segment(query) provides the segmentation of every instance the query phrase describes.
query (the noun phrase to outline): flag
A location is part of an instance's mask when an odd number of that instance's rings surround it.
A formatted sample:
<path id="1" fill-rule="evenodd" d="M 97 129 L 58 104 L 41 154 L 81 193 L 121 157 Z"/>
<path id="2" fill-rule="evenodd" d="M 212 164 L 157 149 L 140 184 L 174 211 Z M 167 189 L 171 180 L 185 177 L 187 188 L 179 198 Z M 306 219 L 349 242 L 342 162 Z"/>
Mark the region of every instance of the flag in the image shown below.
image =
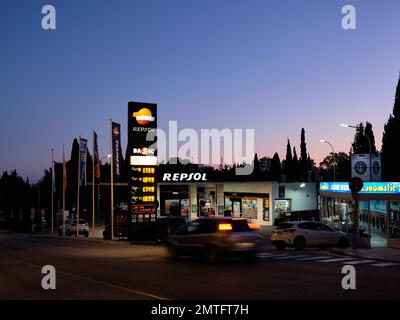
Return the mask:
<path id="1" fill-rule="evenodd" d="M 87 181 L 86 169 L 87 157 L 87 140 L 82 138 L 80 138 L 80 144 L 79 142 L 80 148 L 79 147 L 80 165 L 80 177 L 79 186 L 81 186 L 86 185 Z"/>
<path id="2" fill-rule="evenodd" d="M 67 192 L 66 191 L 67 185 L 67 169 L 65 157 L 65 153 L 63 149 L 63 193 Z"/>
<path id="3" fill-rule="evenodd" d="M 98 148 L 97 135 L 95 131 L 93 131 L 93 135 L 94 155 L 93 159 L 94 169 L 94 176 L 97 181 L 101 180 L 100 179 L 100 161 L 99 157 Z"/>
<path id="4" fill-rule="evenodd" d="M 113 171 L 114 179 L 119 181 L 122 177 L 122 157 L 121 138 L 121 134 L 120 124 L 112 122 L 112 135 L 113 153 L 112 158 L 113 156 Z"/>

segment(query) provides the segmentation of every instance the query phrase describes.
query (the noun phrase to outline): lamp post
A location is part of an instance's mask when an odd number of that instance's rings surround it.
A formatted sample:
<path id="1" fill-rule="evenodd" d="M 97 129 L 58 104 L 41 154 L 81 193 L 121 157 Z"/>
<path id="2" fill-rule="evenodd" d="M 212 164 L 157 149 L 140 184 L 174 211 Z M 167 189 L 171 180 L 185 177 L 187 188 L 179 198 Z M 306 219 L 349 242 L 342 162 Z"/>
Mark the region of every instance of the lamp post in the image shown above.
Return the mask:
<path id="1" fill-rule="evenodd" d="M 333 169 L 333 179 L 335 183 L 335 179 L 336 175 L 335 173 L 336 161 L 336 156 L 335 151 L 331 143 L 323 139 L 321 139 L 320 142 L 328 144 L 331 148 L 333 153 L 334 164 Z"/>
<path id="2" fill-rule="evenodd" d="M 368 136 L 369 135 L 365 135 L 366 139 L 367 138 L 369 145 L 369 181 L 372 181 L 372 172 L 371 168 L 372 166 L 371 161 L 372 151 L 372 147 L 370 139 Z M 350 128 L 357 129 L 357 126 L 345 124 L 346 123 L 343 123 L 339 125 L 342 127 L 346 127 Z"/>

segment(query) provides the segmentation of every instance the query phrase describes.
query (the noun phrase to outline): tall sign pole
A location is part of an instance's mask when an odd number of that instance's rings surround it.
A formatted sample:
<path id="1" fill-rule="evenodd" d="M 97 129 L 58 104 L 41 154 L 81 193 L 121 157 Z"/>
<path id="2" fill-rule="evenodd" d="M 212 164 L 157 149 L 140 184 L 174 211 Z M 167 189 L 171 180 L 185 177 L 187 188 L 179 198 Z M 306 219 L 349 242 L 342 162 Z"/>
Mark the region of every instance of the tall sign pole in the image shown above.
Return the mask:
<path id="1" fill-rule="evenodd" d="M 65 153 L 64 144 L 63 146 L 63 197 L 62 202 L 63 210 L 62 208 L 63 216 L 63 235 L 65 238 L 65 202 L 66 184 L 67 174 L 66 170 Z"/>
<path id="2" fill-rule="evenodd" d="M 92 231 L 94 235 L 95 229 L 95 164 L 96 159 L 95 152 L 96 152 L 95 147 L 96 141 L 95 137 L 95 133 L 93 130 L 93 145 L 92 170 Z"/>
<path id="3" fill-rule="evenodd" d="M 54 232 L 54 181 L 54 150 L 53 148 L 51 149 L 52 153 L 52 169 L 51 188 L 51 234 L 55 233 Z"/>
<path id="4" fill-rule="evenodd" d="M 111 164 L 110 166 L 111 170 L 111 181 L 110 185 L 111 191 L 111 240 L 115 239 L 114 238 L 114 161 L 113 142 L 113 132 L 112 119 L 110 119 L 110 144 Z"/>
<path id="5" fill-rule="evenodd" d="M 129 180 L 128 184 L 129 188 L 129 218 L 128 222 L 129 230 L 128 232 L 130 240 L 148 240 L 155 237 L 155 224 L 157 216 L 157 176 L 156 172 L 157 168 L 157 144 L 156 140 L 157 120 L 157 105 L 149 103 L 128 102 L 128 162 Z"/>
<path id="6" fill-rule="evenodd" d="M 76 231 L 78 237 L 79 235 L 79 227 L 80 203 L 80 193 L 81 175 L 80 169 L 81 165 L 81 138 L 79 135 L 79 152 L 78 161 L 78 165 L 77 188 L 77 202 L 76 207 L 77 213 L 76 222 L 77 229 Z"/>

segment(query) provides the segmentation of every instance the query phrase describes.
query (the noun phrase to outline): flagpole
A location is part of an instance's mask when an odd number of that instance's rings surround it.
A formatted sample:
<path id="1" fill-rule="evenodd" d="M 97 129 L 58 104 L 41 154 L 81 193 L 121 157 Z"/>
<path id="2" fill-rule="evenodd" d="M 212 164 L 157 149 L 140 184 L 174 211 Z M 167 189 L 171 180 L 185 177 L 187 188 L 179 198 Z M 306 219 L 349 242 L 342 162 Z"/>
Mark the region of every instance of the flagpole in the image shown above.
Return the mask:
<path id="1" fill-rule="evenodd" d="M 52 170 L 51 187 L 51 235 L 53 235 L 54 231 L 54 150 L 53 148 L 51 149 L 52 153 Z"/>
<path id="2" fill-rule="evenodd" d="M 114 171 L 113 165 L 114 159 L 113 148 L 113 144 L 112 133 L 113 135 L 112 128 L 112 119 L 110 119 L 110 141 L 111 161 L 111 167 L 110 165 L 111 171 L 111 179 L 110 183 L 111 191 L 111 240 L 113 240 L 114 236 L 114 175 L 113 171 Z"/>
<path id="3" fill-rule="evenodd" d="M 66 176 L 66 171 L 65 156 L 64 143 L 63 146 L 63 211 L 62 209 L 63 215 L 63 235 L 65 238 L 65 204 L 66 180 L 65 182 Z"/>
<path id="4" fill-rule="evenodd" d="M 76 203 L 77 211 L 77 218 L 76 225 L 77 229 L 76 234 L 77 232 L 77 238 L 79 235 L 79 217 L 80 199 L 80 167 L 81 145 L 81 138 L 79 135 L 79 145 L 78 164 L 78 169 L 77 190 L 77 205 Z"/>
<path id="5" fill-rule="evenodd" d="M 93 144 L 92 171 L 92 222 L 93 236 L 95 232 L 95 133 L 93 130 Z"/>

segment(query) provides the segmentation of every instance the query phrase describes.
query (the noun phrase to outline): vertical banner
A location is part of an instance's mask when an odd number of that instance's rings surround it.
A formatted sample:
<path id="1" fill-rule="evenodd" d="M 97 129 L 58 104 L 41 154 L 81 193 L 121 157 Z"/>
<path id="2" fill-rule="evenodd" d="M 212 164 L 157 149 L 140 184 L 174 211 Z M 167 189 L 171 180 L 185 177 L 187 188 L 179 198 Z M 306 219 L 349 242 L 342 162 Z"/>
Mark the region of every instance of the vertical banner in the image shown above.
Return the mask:
<path id="1" fill-rule="evenodd" d="M 112 134 L 113 156 L 113 160 L 114 180 L 121 180 L 122 176 L 122 158 L 121 137 L 121 131 L 120 124 L 112 122 Z"/>
<path id="2" fill-rule="evenodd" d="M 130 102 L 128 104 L 128 145 L 129 179 L 128 183 L 129 187 L 129 204 L 130 222 L 133 229 L 136 227 L 153 225 L 157 217 L 157 156 L 156 144 L 154 136 L 157 128 L 157 104 Z"/>
<path id="3" fill-rule="evenodd" d="M 87 139 L 80 138 L 80 143 L 79 141 L 80 149 L 79 147 L 80 171 L 80 177 L 79 186 L 83 186 L 86 185 L 87 181 L 86 179 L 87 177 L 86 173 L 87 153 Z"/>
<path id="4" fill-rule="evenodd" d="M 94 172 L 94 176 L 97 182 L 101 181 L 100 180 L 100 161 L 98 149 L 98 137 L 96 132 L 94 130 L 93 132 L 93 149 L 94 153 L 93 156 Z"/>

